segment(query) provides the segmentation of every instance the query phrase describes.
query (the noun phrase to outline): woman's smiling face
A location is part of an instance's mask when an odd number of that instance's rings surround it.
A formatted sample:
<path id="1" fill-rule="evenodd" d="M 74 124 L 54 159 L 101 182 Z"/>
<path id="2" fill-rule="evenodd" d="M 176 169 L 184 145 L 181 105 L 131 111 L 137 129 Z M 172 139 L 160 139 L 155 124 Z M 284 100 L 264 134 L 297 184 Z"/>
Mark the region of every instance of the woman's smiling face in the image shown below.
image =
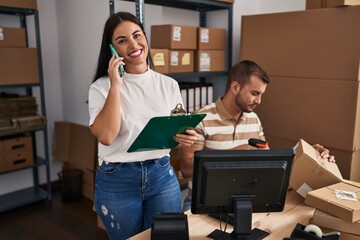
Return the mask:
<path id="1" fill-rule="evenodd" d="M 141 29 L 138 25 L 132 22 L 128 21 L 124 21 L 119 24 L 114 30 L 112 38 L 112 42 L 116 49 L 119 55 L 124 58 L 126 72 L 131 73 L 142 73 L 146 71 L 148 66 L 146 62 L 149 50 L 147 40 L 145 35 Z"/>

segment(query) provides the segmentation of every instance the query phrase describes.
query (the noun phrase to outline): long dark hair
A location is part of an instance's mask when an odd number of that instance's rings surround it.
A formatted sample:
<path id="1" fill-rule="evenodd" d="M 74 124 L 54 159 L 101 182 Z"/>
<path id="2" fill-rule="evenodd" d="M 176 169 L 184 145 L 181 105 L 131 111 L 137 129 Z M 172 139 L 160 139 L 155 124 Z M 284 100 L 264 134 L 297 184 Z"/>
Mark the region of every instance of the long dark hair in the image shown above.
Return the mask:
<path id="1" fill-rule="evenodd" d="M 109 44 L 113 41 L 111 41 L 113 33 L 116 27 L 121 23 L 125 21 L 131 22 L 139 26 L 144 34 L 148 45 L 149 43 L 145 33 L 144 28 L 142 24 L 133 14 L 126 12 L 117 12 L 119 13 L 112 14 L 105 23 L 102 40 L 101 47 L 99 55 L 97 69 L 94 77 L 93 82 L 102 77 L 107 75 L 108 64 L 112 55 L 109 49 Z M 148 50 L 147 63 L 152 70 L 153 66 L 150 51 L 150 47 L 148 47 L 149 51 Z"/>

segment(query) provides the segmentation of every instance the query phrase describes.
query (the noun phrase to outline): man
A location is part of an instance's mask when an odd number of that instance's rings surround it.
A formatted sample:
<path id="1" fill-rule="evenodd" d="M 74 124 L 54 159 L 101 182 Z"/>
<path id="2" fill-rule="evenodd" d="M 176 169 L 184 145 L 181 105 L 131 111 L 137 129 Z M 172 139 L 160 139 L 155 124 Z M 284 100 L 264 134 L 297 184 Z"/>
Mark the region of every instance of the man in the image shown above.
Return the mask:
<path id="1" fill-rule="evenodd" d="M 181 160 L 181 169 L 183 177 L 192 177 L 193 171 L 194 152 L 198 150 L 207 150 L 211 149 L 216 150 L 224 149 L 233 150 L 254 150 L 259 148 L 248 145 L 248 139 L 255 138 L 265 140 L 263 129 L 257 114 L 253 112 L 257 105 L 261 103 L 261 98 L 265 91 L 270 80 L 267 74 L 259 65 L 252 61 L 248 60 L 244 60 L 234 65 L 230 71 L 225 96 L 217 98 L 216 102 L 210 104 L 197 111 L 197 113 L 206 113 L 207 115 L 199 125 L 195 128 L 197 134 L 195 142 L 189 145 L 182 145 L 178 148 Z M 312 145 L 319 153 L 319 157 L 330 161 L 334 161 L 334 157 L 329 155 L 329 151 L 319 144 Z M 189 185 L 189 192 L 184 201 L 183 211 L 189 210 L 191 207 L 192 182 L 190 180 Z"/>

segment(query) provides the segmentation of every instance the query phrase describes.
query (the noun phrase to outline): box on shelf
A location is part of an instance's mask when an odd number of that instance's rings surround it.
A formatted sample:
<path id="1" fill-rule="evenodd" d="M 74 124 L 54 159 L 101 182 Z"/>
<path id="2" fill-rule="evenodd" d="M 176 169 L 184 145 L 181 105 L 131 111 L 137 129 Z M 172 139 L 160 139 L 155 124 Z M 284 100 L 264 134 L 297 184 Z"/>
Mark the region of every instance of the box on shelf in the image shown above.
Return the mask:
<path id="1" fill-rule="evenodd" d="M 18 8 L 33 9 L 37 9 L 37 1 L 35 0 L 0 0 L 0 7 L 9 7 Z"/>
<path id="2" fill-rule="evenodd" d="M 151 48 L 170 49 L 196 49 L 197 45 L 196 37 L 197 39 L 196 30 L 198 28 L 191 26 L 186 26 L 172 25 L 166 24 L 168 25 L 151 25 Z"/>
<path id="3" fill-rule="evenodd" d="M 324 212 L 317 209 L 316 209 L 311 220 L 312 223 L 320 227 L 324 227 L 332 229 L 335 229 L 339 231 L 348 233 L 360 236 L 360 221 L 359 221 L 352 223 L 343 220 L 330 214 Z"/>
<path id="4" fill-rule="evenodd" d="M 304 140 L 300 139 L 296 146 L 296 153 L 293 164 L 290 179 L 289 185 L 305 198 L 307 192 L 340 182 L 343 180 L 342 176 L 338 168 L 336 163 L 330 163 L 327 161 L 317 158 L 316 152 L 314 148 Z"/>
<path id="5" fill-rule="evenodd" d="M 305 203 L 324 212 L 329 213 L 346 221 L 352 223 L 360 221 L 360 187 L 350 184 L 344 182 L 340 182 L 329 186 L 308 192 L 305 199 Z"/>
<path id="6" fill-rule="evenodd" d="M 34 161 L 33 159 L 33 155 L 32 140 L 30 136 L 23 136 L 25 137 L 20 137 L 5 139 L 0 141 L 0 148 L 2 149 L 0 152 L 1 159 L 0 166 L 0 172 L 10 171 L 27 167 L 32 165 Z"/>
<path id="7" fill-rule="evenodd" d="M 240 59 L 250 59 L 261 65 L 267 72 L 270 76 L 291 77 L 302 79 L 306 78 L 321 79 L 331 79 L 357 81 L 359 79 L 360 25 L 360 6 L 352 6 L 348 7 L 319 9 L 315 11 L 297 11 L 291 12 L 242 16 Z"/>
<path id="8" fill-rule="evenodd" d="M 225 65 L 226 61 L 225 56 L 225 50 L 198 50 L 196 51 L 196 55 L 195 70 L 198 72 L 210 72 L 221 71 L 225 71 Z"/>
<path id="9" fill-rule="evenodd" d="M 0 25 L 0 47 L 25 47 L 27 46 L 26 39 L 26 33 L 24 28 L 3 27 L 1 27 Z"/>
<path id="10" fill-rule="evenodd" d="M 4 85 L 27 84 L 35 84 L 39 83 L 39 73 L 37 52 L 37 48 L 20 48 L 0 47 L 0 85 Z M 19 64 L 19 59 L 21 59 L 21 64 Z"/>
<path id="11" fill-rule="evenodd" d="M 223 28 L 209 28 L 199 27 L 197 30 L 197 34 L 198 34 L 197 38 L 197 42 L 198 50 L 222 50 L 226 49 L 226 30 Z"/>
<path id="12" fill-rule="evenodd" d="M 154 70 L 158 72 L 166 74 L 169 73 L 193 72 L 194 72 L 194 50 L 181 50 L 159 49 L 151 49 L 151 53 L 154 65 Z"/>
<path id="13" fill-rule="evenodd" d="M 306 0 L 306 7 L 305 7 L 307 10 L 310 9 L 324 8 L 333 7 L 350 6 L 355 5 L 360 5 L 360 0 Z"/>

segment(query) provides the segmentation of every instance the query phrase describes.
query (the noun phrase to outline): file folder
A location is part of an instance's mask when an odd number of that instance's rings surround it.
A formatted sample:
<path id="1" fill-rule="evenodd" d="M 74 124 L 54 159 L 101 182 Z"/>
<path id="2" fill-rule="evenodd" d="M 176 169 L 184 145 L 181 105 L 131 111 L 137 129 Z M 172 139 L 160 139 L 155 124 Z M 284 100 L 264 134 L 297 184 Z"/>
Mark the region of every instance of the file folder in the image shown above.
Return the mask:
<path id="1" fill-rule="evenodd" d="M 155 117 L 150 119 L 138 136 L 127 151 L 128 152 L 147 151 L 163 149 L 167 149 L 176 147 L 179 143 L 174 140 L 173 138 L 176 134 L 181 133 L 185 133 L 185 130 L 195 128 L 207 114 L 191 114 L 189 115 L 161 116 Z"/>

